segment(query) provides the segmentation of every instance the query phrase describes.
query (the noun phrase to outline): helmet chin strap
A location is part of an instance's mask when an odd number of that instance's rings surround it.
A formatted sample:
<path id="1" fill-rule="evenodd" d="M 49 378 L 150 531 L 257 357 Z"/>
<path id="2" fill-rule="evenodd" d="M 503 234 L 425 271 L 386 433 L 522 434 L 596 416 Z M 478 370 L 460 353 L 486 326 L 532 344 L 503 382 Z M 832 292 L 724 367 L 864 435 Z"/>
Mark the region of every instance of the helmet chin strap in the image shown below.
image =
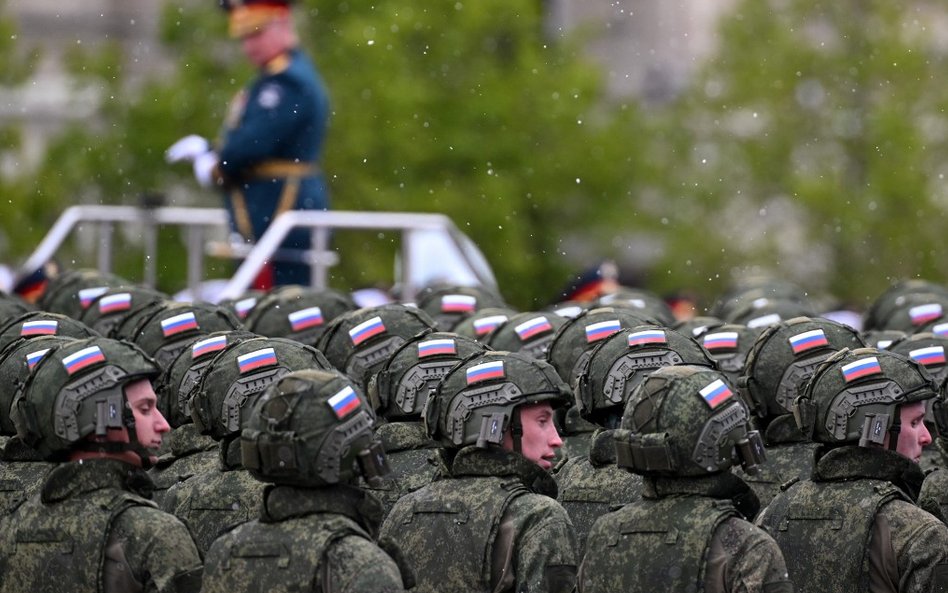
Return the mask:
<path id="1" fill-rule="evenodd" d="M 893 415 L 893 421 L 888 430 L 889 440 L 888 449 L 895 452 L 897 449 L 899 437 L 901 430 L 901 406 L 897 406 Z"/>
<path id="2" fill-rule="evenodd" d="M 511 433 L 514 453 L 522 454 L 522 444 L 523 428 L 521 420 L 521 409 L 519 406 L 512 411 L 511 420 Z"/>

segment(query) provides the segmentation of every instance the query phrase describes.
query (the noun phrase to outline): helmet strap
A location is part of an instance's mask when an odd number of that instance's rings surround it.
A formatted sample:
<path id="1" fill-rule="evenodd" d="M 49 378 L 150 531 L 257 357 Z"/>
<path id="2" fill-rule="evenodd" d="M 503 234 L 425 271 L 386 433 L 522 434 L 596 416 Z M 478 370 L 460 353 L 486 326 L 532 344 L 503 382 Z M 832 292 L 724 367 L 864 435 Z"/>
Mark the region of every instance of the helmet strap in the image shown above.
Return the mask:
<path id="1" fill-rule="evenodd" d="M 891 425 L 888 430 L 889 440 L 888 450 L 896 451 L 897 449 L 899 437 L 901 430 L 901 406 L 897 406 L 893 414 L 893 420 Z"/>
<path id="2" fill-rule="evenodd" d="M 522 455 L 522 444 L 523 428 L 521 420 L 521 407 L 519 406 L 513 410 L 511 416 L 511 424 L 510 426 L 514 452 Z"/>

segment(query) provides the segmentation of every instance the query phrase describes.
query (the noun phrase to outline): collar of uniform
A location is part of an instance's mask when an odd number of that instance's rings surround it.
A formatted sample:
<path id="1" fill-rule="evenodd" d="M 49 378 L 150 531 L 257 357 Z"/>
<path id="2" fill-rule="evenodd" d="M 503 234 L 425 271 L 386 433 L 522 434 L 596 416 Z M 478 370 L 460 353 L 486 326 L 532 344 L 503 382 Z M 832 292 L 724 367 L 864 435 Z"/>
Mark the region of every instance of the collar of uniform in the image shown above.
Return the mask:
<path id="1" fill-rule="evenodd" d="M 124 490 L 149 498 L 154 485 L 150 478 L 144 470 L 126 462 L 113 459 L 87 459 L 78 461 L 65 462 L 53 468 L 47 476 L 41 491 L 42 503 L 52 503 L 80 495 L 84 493 L 109 488 Z"/>
<path id="2" fill-rule="evenodd" d="M 702 496 L 722 500 L 730 500 L 741 514 L 748 518 L 756 516 L 760 506 L 759 500 L 754 492 L 741 478 L 729 471 L 698 477 L 670 477 L 644 476 L 642 498 L 655 499 L 671 496 Z"/>
<path id="3" fill-rule="evenodd" d="M 812 476 L 813 481 L 838 481 L 856 479 L 875 479 L 887 481 L 895 485 L 915 501 L 924 478 L 924 473 L 917 464 L 894 451 L 878 448 L 870 448 L 850 445 L 817 452 L 819 457 Z"/>
<path id="4" fill-rule="evenodd" d="M 792 414 L 786 414 L 775 417 L 770 423 L 764 431 L 764 441 L 768 445 L 791 443 L 808 442 L 807 438 L 799 429 Z"/>
<path id="5" fill-rule="evenodd" d="M 222 471 L 233 471 L 243 468 L 242 462 L 240 438 L 232 436 L 219 442 L 219 466 Z"/>
<path id="6" fill-rule="evenodd" d="M 260 521 L 264 523 L 274 523 L 297 517 L 318 513 L 333 513 L 343 515 L 355 521 L 375 539 L 383 517 L 383 506 L 374 496 L 355 487 L 343 484 L 338 484 L 320 488 L 305 488 L 287 485 L 268 485 L 264 492 Z"/>
<path id="7" fill-rule="evenodd" d="M 550 474 L 535 463 L 516 453 L 510 452 L 495 446 L 484 449 L 472 445 L 461 449 L 457 454 L 451 466 L 451 473 L 452 477 L 475 476 L 510 476 L 518 478 L 524 486 L 534 492 L 555 498 L 557 494 L 557 488 L 556 483 Z"/>
<path id="8" fill-rule="evenodd" d="M 201 434 L 197 427 L 192 423 L 188 423 L 175 428 L 169 435 L 171 453 L 176 458 L 182 457 L 190 454 L 213 449 L 218 445 L 210 436 Z"/>
<path id="9" fill-rule="evenodd" d="M 616 453 L 614 435 L 615 430 L 599 429 L 591 438 L 591 444 L 589 454 L 590 463 L 595 467 L 603 467 L 616 464 Z"/>
<path id="10" fill-rule="evenodd" d="M 284 72 L 289 66 L 292 60 L 292 48 L 291 50 L 284 52 L 273 58 L 264 65 L 263 70 L 269 75 L 275 75 Z"/>
<path id="11" fill-rule="evenodd" d="M 391 452 L 414 449 L 435 448 L 439 445 L 428 437 L 422 422 L 409 421 L 411 422 L 391 422 L 380 425 L 376 428 L 376 436 L 381 439 L 385 452 Z"/>
<path id="12" fill-rule="evenodd" d="M 19 462 L 37 462 L 44 461 L 43 456 L 35 449 L 25 444 L 17 437 L 11 437 L 3 446 L 2 450 L 0 450 L 0 461 Z"/>

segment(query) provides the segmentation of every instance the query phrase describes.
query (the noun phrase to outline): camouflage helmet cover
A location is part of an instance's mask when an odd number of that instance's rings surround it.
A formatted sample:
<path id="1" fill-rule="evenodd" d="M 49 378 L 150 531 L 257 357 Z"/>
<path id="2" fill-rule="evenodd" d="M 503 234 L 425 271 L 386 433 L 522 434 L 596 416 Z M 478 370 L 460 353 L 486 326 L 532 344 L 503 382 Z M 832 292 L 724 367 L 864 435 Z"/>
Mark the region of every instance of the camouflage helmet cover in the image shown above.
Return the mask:
<path id="1" fill-rule="evenodd" d="M 80 339 L 99 336 L 99 334 L 83 323 L 65 315 L 43 311 L 32 311 L 19 316 L 0 327 L 0 349 L 22 338 L 33 338 L 43 336 L 56 335 Z"/>
<path id="2" fill-rule="evenodd" d="M 168 299 L 168 295 L 147 287 L 122 285 L 108 288 L 93 299 L 84 310 L 81 316 L 81 321 L 104 336 L 112 338 L 114 330 L 118 328 L 125 319 L 150 306 Z"/>
<path id="3" fill-rule="evenodd" d="M 452 331 L 457 324 L 480 309 L 491 307 L 499 308 L 506 307 L 503 298 L 492 289 L 482 286 L 466 286 L 447 284 L 439 284 L 423 288 L 416 297 L 417 307 L 429 314 L 434 321 L 438 329 L 442 331 Z"/>
<path id="4" fill-rule="evenodd" d="M 21 338 L 8 343 L 0 352 L 0 380 L 4 387 L 0 391 L 0 434 L 11 436 L 16 434 L 16 429 L 11 416 L 12 406 L 21 393 L 28 377 L 39 360 L 51 349 L 75 339 L 68 336 L 44 335 L 31 338 Z"/>
<path id="5" fill-rule="evenodd" d="M 112 274 L 99 272 L 98 270 L 82 268 L 83 269 L 68 270 L 50 280 L 48 285 L 39 302 L 39 308 L 46 311 L 62 314 L 75 319 L 80 319 L 83 313 L 97 297 L 104 293 L 111 287 L 127 285 L 128 281 Z"/>
<path id="6" fill-rule="evenodd" d="M 375 439 L 372 428 L 375 418 L 370 406 L 350 379 L 337 371 L 317 370 L 303 370 L 289 373 L 273 383 L 253 405 L 241 437 L 242 463 L 254 477 L 263 481 L 307 487 L 314 487 L 349 482 L 360 476 L 372 483 L 389 472 L 381 443 Z"/>
<path id="7" fill-rule="evenodd" d="M 487 338 L 486 342 L 492 349 L 515 352 L 521 352 L 543 360 L 557 330 L 567 323 L 567 319 L 551 312 L 522 312 L 512 316 L 508 320 L 497 327 Z"/>
<path id="8" fill-rule="evenodd" d="M 315 346 L 330 321 L 343 314 L 358 309 L 351 298 L 343 293 L 331 289 L 315 290 L 300 286 L 285 286 L 277 288 L 259 299 L 245 320 L 246 328 L 262 336 L 290 338 L 303 343 Z"/>
<path id="9" fill-rule="evenodd" d="M 948 379 L 948 365 L 946 359 L 946 348 L 948 348 L 948 335 L 942 336 L 929 332 L 924 332 L 911 335 L 893 343 L 887 350 L 907 357 L 924 366 L 932 376 L 939 387 Z"/>
<path id="10" fill-rule="evenodd" d="M 863 322 L 863 328 L 867 331 L 885 329 L 886 322 L 895 310 L 904 308 L 906 296 L 921 293 L 948 296 L 948 288 L 940 284 L 922 279 L 909 279 L 894 283 L 884 291 L 872 302 L 864 315 Z"/>
<path id="11" fill-rule="evenodd" d="M 505 307 L 485 307 L 467 317 L 455 325 L 451 332 L 474 339 L 484 343 L 490 338 L 491 333 L 503 324 L 510 318 L 517 314 L 516 310 Z"/>

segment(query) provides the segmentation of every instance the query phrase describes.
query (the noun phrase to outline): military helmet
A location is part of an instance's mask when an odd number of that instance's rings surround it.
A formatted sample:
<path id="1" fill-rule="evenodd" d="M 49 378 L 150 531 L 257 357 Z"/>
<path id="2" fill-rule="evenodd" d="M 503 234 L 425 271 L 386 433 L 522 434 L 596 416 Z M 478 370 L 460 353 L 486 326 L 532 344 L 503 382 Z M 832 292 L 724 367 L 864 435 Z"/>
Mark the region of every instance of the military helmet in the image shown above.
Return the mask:
<path id="1" fill-rule="evenodd" d="M 739 385 L 748 397 L 748 403 L 759 418 L 771 419 L 791 412 L 793 401 L 806 381 L 812 376 L 816 368 L 834 352 L 846 348 L 862 348 L 864 344 L 855 330 L 843 324 L 822 318 L 800 317 L 769 326 L 757 339 L 747 356 L 743 373 Z"/>
<path id="2" fill-rule="evenodd" d="M 300 370 L 283 376 L 269 387 L 248 412 L 246 426 L 241 434 L 242 465 L 256 478 L 263 481 L 306 487 L 313 487 L 350 482 L 361 476 L 373 485 L 389 472 L 382 445 L 373 435 L 374 415 L 369 404 L 349 378 L 337 371 L 321 370 Z"/>
<path id="3" fill-rule="evenodd" d="M 418 308 L 429 314 L 440 331 L 452 331 L 457 324 L 480 309 L 488 307 L 506 307 L 504 300 L 496 291 L 484 286 L 465 286 L 450 284 L 437 284 L 422 289 L 415 298 Z"/>
<path id="4" fill-rule="evenodd" d="M 574 385 L 575 403 L 582 418 L 615 429 L 629 395 L 644 378 L 659 368 L 671 365 L 699 365 L 713 368 L 714 364 L 707 352 L 693 339 L 673 330 L 657 325 L 641 325 L 621 330 L 601 341 L 592 349 L 581 370 Z"/>
<path id="5" fill-rule="evenodd" d="M 763 328 L 751 328 L 738 324 L 723 324 L 705 332 L 700 336 L 696 338 L 714 361 L 718 370 L 724 373 L 733 384 L 738 384 L 745 368 L 747 357 L 756 340 L 764 330 Z"/>
<path id="6" fill-rule="evenodd" d="M 113 330 L 119 327 L 124 319 L 131 316 L 155 303 L 163 302 L 168 299 L 168 295 L 148 287 L 123 285 L 116 287 L 111 287 L 94 298 L 90 304 L 84 309 L 80 319 L 87 325 L 91 327 L 104 336 L 113 338 Z"/>
<path id="7" fill-rule="evenodd" d="M 926 400 L 936 397 L 937 386 L 923 365 L 900 354 L 869 348 L 844 349 L 835 353 L 818 367 L 793 405 L 794 417 L 799 428 L 815 442 L 831 444 L 857 443 L 861 446 L 882 445 L 887 433 L 899 429 L 899 405 Z M 898 442 L 895 437 L 890 444 L 893 449 Z"/>
<path id="8" fill-rule="evenodd" d="M 185 348 L 174 357 L 170 363 L 163 366 L 161 374 L 155 382 L 155 389 L 158 399 L 158 407 L 169 423 L 171 427 L 175 428 L 192 422 L 190 400 L 194 389 L 200 381 L 203 371 L 209 366 L 215 355 L 229 346 L 244 340 L 262 337 L 243 330 L 224 330 L 197 337 Z"/>
<path id="9" fill-rule="evenodd" d="M 584 366 L 591 350 L 597 343 L 623 328 L 627 328 L 645 324 L 659 325 L 657 321 L 642 316 L 630 309 L 606 307 L 584 310 L 575 317 L 570 319 L 557 330 L 546 353 L 546 360 L 550 362 L 567 384 L 572 386 Z"/>
<path id="10" fill-rule="evenodd" d="M 473 339 L 448 332 L 430 332 L 411 338 L 398 348 L 369 380 L 367 389 L 369 398 L 387 420 L 420 420 L 427 399 L 442 377 L 459 361 L 489 349 Z"/>
<path id="11" fill-rule="evenodd" d="M 343 293 L 331 289 L 315 290 L 300 286 L 284 286 L 276 288 L 258 301 L 252 311 L 245 319 L 245 325 L 248 330 L 263 336 L 272 337 L 285 337 L 310 345 L 315 346 L 330 321 L 343 314 L 358 309 L 351 298 Z"/>
<path id="12" fill-rule="evenodd" d="M 621 428 L 615 433 L 617 465 L 638 474 L 675 477 L 695 477 L 726 471 L 738 462 L 747 473 L 755 473 L 765 458 L 763 443 L 758 432 L 752 429 L 748 410 L 723 374 L 708 367 L 681 365 L 663 367 L 650 374 L 631 394 L 622 417 Z"/>
<path id="13" fill-rule="evenodd" d="M 785 279 L 764 274 L 746 277 L 735 281 L 714 304 L 711 308 L 709 314 L 724 320 L 735 321 L 735 314 L 739 311 L 753 308 L 754 303 L 765 304 L 769 301 L 776 301 L 783 302 L 790 301 L 806 305 L 808 300 L 806 291 L 795 283 Z"/>
<path id="14" fill-rule="evenodd" d="M 939 387 L 948 379 L 948 361 L 946 361 L 946 347 L 948 347 L 948 336 L 941 336 L 928 332 L 912 334 L 894 343 L 886 350 L 906 356 L 924 366 L 934 379 Z"/>
<path id="15" fill-rule="evenodd" d="M 910 293 L 898 298 L 886 312 L 880 311 L 876 321 L 877 329 L 899 330 L 908 333 L 914 333 L 926 326 L 948 322 L 948 293 L 940 292 L 929 292 L 925 293 Z"/>
<path id="16" fill-rule="evenodd" d="M 0 319 L 8 319 L 24 315 L 35 310 L 33 306 L 16 296 L 4 293 L 0 293 Z"/>
<path id="17" fill-rule="evenodd" d="M 471 357 L 455 365 L 439 383 L 434 393 L 429 396 L 424 412 L 426 429 L 429 436 L 448 448 L 460 448 L 469 444 L 484 448 L 491 444 L 498 445 L 502 443 L 505 430 L 514 422 L 519 422 L 519 415 L 514 414 L 517 407 L 527 404 L 548 402 L 555 408 L 569 406 L 572 396 L 569 388 L 550 364 L 520 353 L 488 351 Z"/>
<path id="18" fill-rule="evenodd" d="M 260 299 L 268 293 L 262 290 L 251 289 L 236 298 L 221 300 L 218 304 L 232 311 L 243 323 L 256 306 Z"/>
<path id="19" fill-rule="evenodd" d="M 221 440 L 239 433 L 245 418 L 244 414 L 256 398 L 270 385 L 289 372 L 308 369 L 332 370 L 332 367 L 323 354 L 312 347 L 284 338 L 269 338 L 259 337 L 229 344 L 215 355 L 208 367 L 203 372 L 199 383 L 194 389 L 190 402 L 192 418 L 199 431 L 217 440 Z"/>
<path id="20" fill-rule="evenodd" d="M 51 349 L 75 339 L 67 336 L 43 335 L 32 338 L 21 338 L 6 344 L 0 352 L 0 381 L 4 387 L 0 391 L 0 434 L 10 436 L 17 434 L 10 414 L 13 403 L 22 391 L 27 379 L 38 361 Z"/>
<path id="21" fill-rule="evenodd" d="M 899 330 L 877 330 L 860 331 L 860 336 L 866 346 L 876 348 L 882 350 L 886 350 L 895 343 L 907 337 L 909 334 Z"/>
<path id="22" fill-rule="evenodd" d="M 571 319 L 579 315 L 584 311 L 593 308 L 591 301 L 579 301 L 570 300 L 558 302 L 550 306 L 545 309 L 567 319 Z"/>
<path id="23" fill-rule="evenodd" d="M 464 336 L 486 343 L 492 332 L 505 322 L 511 317 L 517 314 L 516 310 L 505 307 L 487 307 L 477 311 L 456 324 L 452 332 Z"/>
<path id="24" fill-rule="evenodd" d="M 790 299 L 771 299 L 761 298 L 748 303 L 743 307 L 736 309 L 724 319 L 730 323 L 745 325 L 750 328 L 764 328 L 777 324 L 782 321 L 799 317 L 814 317 L 818 314 L 810 304 Z"/>
<path id="25" fill-rule="evenodd" d="M 885 329 L 887 321 L 894 311 L 905 308 L 905 299 L 910 295 L 919 294 L 940 295 L 934 302 L 944 302 L 943 298 L 948 296 L 948 288 L 941 284 L 922 279 L 909 279 L 896 282 L 890 286 L 872 302 L 863 317 L 863 328 L 867 331 Z"/>
<path id="26" fill-rule="evenodd" d="M 544 359 L 555 332 L 566 323 L 567 319 L 550 312 L 522 312 L 511 317 L 492 332 L 486 340 L 486 344 L 495 350 L 522 352 L 538 359 Z"/>
<path id="27" fill-rule="evenodd" d="M 725 321 L 713 316 L 696 316 L 688 319 L 677 322 L 670 327 L 675 330 L 683 334 L 697 339 L 705 333 L 710 331 L 725 324 Z"/>
<path id="28" fill-rule="evenodd" d="M 186 303 L 171 301 L 162 301 L 142 310 L 141 314 L 127 318 L 121 329 L 116 332 L 118 336 L 135 343 L 156 360 L 162 369 L 170 364 L 178 354 L 188 348 L 195 340 L 212 332 L 234 330 L 244 327 L 238 319 L 229 309 L 204 302 Z"/>
<path id="29" fill-rule="evenodd" d="M 615 292 L 611 292 L 598 297 L 591 308 L 604 307 L 629 308 L 657 321 L 663 326 L 670 327 L 677 321 L 671 308 L 661 297 L 647 290 L 621 286 Z"/>
<path id="30" fill-rule="evenodd" d="M 324 353 L 332 365 L 350 377 L 363 389 L 370 378 L 403 342 L 421 333 L 435 330 L 435 324 L 429 315 L 416 308 L 400 304 L 387 304 L 374 307 L 364 308 L 341 315 L 331 322 L 322 336 L 317 347 Z"/>
<path id="31" fill-rule="evenodd" d="M 51 312 L 65 315 L 74 319 L 81 319 L 82 314 L 96 298 L 105 292 L 111 287 L 127 285 L 128 281 L 113 274 L 100 272 L 94 269 L 81 268 L 81 269 L 68 270 L 51 279 L 38 303 L 40 309 Z"/>
<path id="32" fill-rule="evenodd" d="M 33 338 L 41 336 L 56 335 L 80 339 L 98 336 L 99 334 L 91 328 L 79 321 L 64 315 L 42 311 L 32 311 L 21 315 L 11 320 L 0 328 L 0 349 L 21 338 Z"/>
<path id="33" fill-rule="evenodd" d="M 125 397 L 124 386 L 136 380 L 156 378 L 159 370 L 155 362 L 134 344 L 101 337 L 70 341 L 51 349 L 42 356 L 25 382 L 22 393 L 13 404 L 13 418 L 20 438 L 48 459 L 60 458 L 90 436 L 105 437 L 110 429 L 127 428 L 130 438 L 128 443 L 95 444 L 97 449 L 109 444 L 117 449 L 137 452 L 145 461 L 150 454 L 137 443 L 134 417 Z"/>

